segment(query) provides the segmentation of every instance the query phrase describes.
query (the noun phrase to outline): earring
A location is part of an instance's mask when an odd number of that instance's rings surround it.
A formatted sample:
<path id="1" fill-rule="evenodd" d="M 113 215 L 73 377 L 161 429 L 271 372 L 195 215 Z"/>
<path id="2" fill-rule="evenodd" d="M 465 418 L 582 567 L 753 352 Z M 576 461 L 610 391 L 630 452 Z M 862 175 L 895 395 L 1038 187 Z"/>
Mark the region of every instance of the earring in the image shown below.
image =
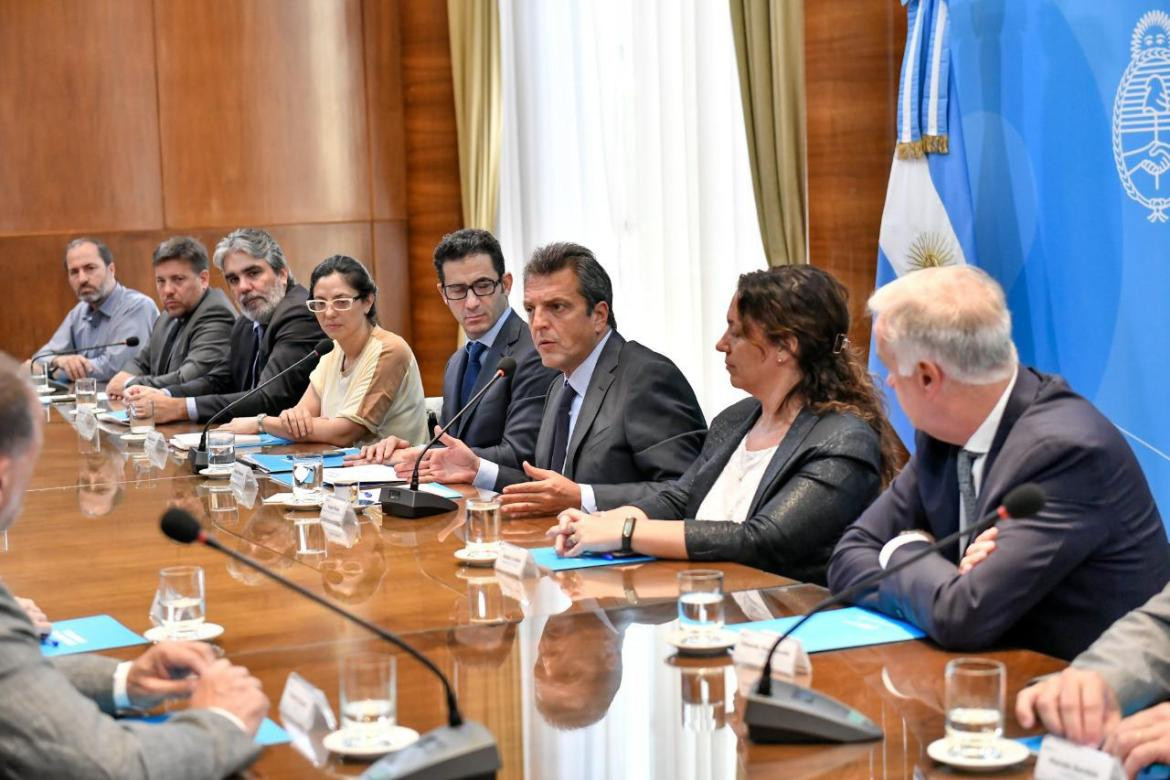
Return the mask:
<path id="1" fill-rule="evenodd" d="M 783 364 L 784 362 L 784 358 L 783 354 L 779 354 L 777 358 L 777 364 Z"/>

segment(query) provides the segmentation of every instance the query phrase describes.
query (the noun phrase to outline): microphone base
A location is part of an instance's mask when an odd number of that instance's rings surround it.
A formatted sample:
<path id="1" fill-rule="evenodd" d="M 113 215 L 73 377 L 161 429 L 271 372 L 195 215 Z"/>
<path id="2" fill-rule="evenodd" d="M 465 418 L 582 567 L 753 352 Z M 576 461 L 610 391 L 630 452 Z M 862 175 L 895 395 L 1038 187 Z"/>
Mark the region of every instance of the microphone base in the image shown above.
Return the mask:
<path id="1" fill-rule="evenodd" d="M 385 756 L 369 767 L 360 777 L 370 780 L 461 780 L 473 778 L 494 778 L 501 765 L 497 744 L 491 732 L 484 725 L 471 721 L 465 721 L 458 727 L 444 726 L 423 734 L 418 741 L 402 750 Z"/>
<path id="2" fill-rule="evenodd" d="M 197 474 L 203 469 L 207 468 L 209 463 L 207 450 L 201 450 L 196 447 L 188 450 L 187 457 L 188 464 L 192 473 Z"/>
<path id="3" fill-rule="evenodd" d="M 756 744 L 786 743 L 790 744 L 863 742 L 883 739 L 883 731 L 866 716 L 837 700 L 816 691 L 784 681 L 772 679 L 772 695 L 766 696 L 757 693 L 754 687 L 747 697 L 744 719 L 748 726 L 749 739 Z"/>
<path id="4" fill-rule="evenodd" d="M 383 513 L 402 518 L 417 518 L 454 511 L 458 507 L 454 501 L 428 492 L 401 487 L 385 487 L 381 489 L 380 498 Z"/>

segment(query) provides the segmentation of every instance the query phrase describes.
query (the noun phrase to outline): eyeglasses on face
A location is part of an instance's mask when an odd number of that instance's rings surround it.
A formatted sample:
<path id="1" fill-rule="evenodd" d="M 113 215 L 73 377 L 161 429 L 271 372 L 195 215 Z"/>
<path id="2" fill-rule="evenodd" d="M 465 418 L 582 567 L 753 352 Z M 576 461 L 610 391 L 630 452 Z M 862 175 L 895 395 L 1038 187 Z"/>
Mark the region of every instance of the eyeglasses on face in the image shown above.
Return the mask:
<path id="1" fill-rule="evenodd" d="M 363 296 L 350 296 L 331 300 L 319 299 L 310 299 L 306 301 L 306 305 L 309 310 L 314 313 L 321 313 L 330 308 L 340 312 L 350 310 L 356 301 L 361 300 Z"/>
<path id="2" fill-rule="evenodd" d="M 465 299 L 470 291 L 480 298 L 491 296 L 502 283 L 502 279 L 498 278 L 494 280 L 487 278 L 481 278 L 474 281 L 471 285 L 463 284 L 455 284 L 443 285 L 444 297 L 448 300 L 460 300 Z"/>

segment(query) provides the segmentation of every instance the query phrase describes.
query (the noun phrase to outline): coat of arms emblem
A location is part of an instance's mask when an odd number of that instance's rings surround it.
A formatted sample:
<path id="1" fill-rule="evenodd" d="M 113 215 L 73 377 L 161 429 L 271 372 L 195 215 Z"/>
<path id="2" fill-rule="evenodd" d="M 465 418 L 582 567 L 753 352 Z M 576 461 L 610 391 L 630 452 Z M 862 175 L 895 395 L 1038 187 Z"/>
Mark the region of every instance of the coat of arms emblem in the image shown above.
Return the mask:
<path id="1" fill-rule="evenodd" d="M 1134 30 L 1131 42 L 1131 60 L 1123 75 L 1116 94 L 1113 115 L 1113 152 L 1119 176 L 1128 196 L 1150 210 L 1148 218 L 1151 222 L 1168 222 L 1166 211 L 1170 204 L 1170 145 L 1170 16 L 1157 9 L 1142 16 Z"/>

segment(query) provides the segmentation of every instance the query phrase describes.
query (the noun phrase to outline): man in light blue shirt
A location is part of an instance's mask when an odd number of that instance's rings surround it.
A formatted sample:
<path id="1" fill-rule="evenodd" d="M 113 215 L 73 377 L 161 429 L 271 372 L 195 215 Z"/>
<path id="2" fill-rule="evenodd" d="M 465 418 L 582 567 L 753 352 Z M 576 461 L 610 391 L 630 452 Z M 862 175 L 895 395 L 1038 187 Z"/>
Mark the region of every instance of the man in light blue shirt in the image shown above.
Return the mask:
<path id="1" fill-rule="evenodd" d="M 67 245 L 64 262 L 70 285 L 80 302 L 69 312 L 50 340 L 34 354 L 34 359 L 43 354 L 71 350 L 84 350 L 89 347 L 136 338 L 138 343 L 145 343 L 158 316 L 158 309 L 150 297 L 116 283 L 113 254 L 105 244 L 93 238 L 85 237 L 73 240 Z M 44 358 L 57 376 L 75 380 L 84 376 L 104 381 L 113 377 L 134 352 L 135 347 L 124 345 Z"/>

